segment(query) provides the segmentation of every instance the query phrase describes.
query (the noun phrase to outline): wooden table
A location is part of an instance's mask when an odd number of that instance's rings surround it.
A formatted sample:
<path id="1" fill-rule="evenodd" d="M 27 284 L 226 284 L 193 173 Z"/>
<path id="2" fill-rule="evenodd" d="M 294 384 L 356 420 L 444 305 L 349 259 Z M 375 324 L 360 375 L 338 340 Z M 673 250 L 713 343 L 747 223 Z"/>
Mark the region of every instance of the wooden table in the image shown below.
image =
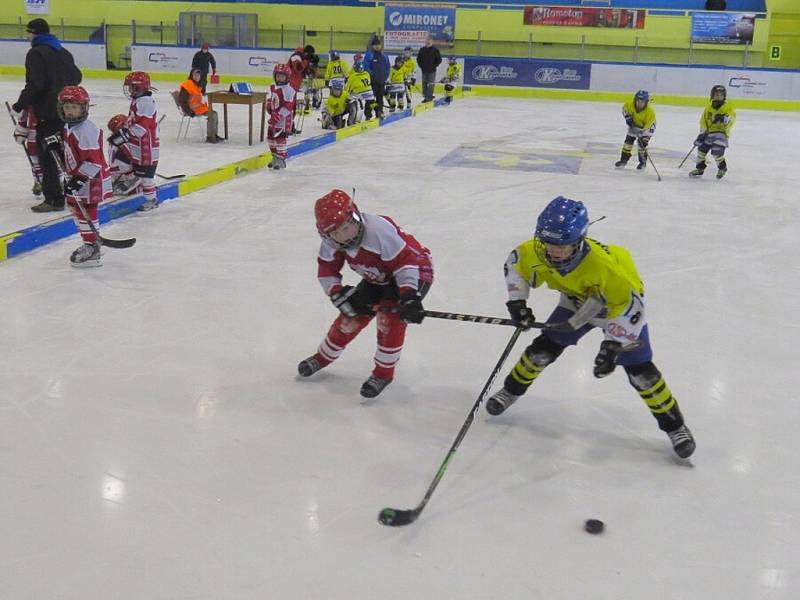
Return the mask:
<path id="1" fill-rule="evenodd" d="M 266 112 L 265 103 L 267 95 L 266 92 L 254 92 L 247 94 L 241 94 L 224 91 L 216 91 L 207 93 L 209 109 L 212 109 L 215 102 L 223 104 L 224 122 L 224 138 L 228 140 L 228 104 L 235 104 L 248 105 L 249 111 L 249 145 L 253 146 L 253 105 L 261 105 L 260 136 L 260 141 L 264 142 L 265 126 L 265 118 Z"/>

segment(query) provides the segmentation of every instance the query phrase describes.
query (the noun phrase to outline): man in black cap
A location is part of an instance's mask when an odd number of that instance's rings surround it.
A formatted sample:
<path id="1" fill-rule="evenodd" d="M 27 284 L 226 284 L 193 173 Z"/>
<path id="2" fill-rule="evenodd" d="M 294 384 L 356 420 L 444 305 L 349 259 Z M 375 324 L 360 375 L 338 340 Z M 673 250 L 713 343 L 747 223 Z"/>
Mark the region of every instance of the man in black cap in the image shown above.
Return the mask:
<path id="1" fill-rule="evenodd" d="M 42 170 L 42 186 L 44 202 L 31 208 L 35 212 L 59 211 L 64 209 L 64 196 L 62 191 L 58 166 L 49 151 L 54 150 L 63 158 L 63 148 L 60 141 L 60 133 L 64 125 L 57 112 L 57 96 L 66 85 L 78 85 L 82 79 L 82 75 L 69 51 L 63 48 L 57 38 L 50 33 L 49 25 L 44 19 L 36 18 L 29 22 L 26 30 L 32 47 L 27 53 L 25 62 L 26 72 L 26 84 L 19 97 L 12 107 L 17 114 L 27 107 L 31 108 L 37 117 L 36 138 L 39 147 Z"/>

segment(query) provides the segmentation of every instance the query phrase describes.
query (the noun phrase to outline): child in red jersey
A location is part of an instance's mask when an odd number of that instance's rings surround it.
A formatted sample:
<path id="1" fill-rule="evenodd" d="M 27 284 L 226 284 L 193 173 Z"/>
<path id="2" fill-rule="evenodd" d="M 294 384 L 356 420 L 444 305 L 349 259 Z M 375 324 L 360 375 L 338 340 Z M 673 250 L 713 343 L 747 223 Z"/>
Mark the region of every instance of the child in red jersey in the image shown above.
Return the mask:
<path id="1" fill-rule="evenodd" d="M 102 131 L 88 118 L 89 96 L 86 90 L 80 86 L 66 86 L 58 95 L 57 111 L 65 126 L 62 134 L 64 150 L 64 161 L 65 175 L 69 178 L 64 187 L 64 193 L 67 204 L 71 209 L 77 226 L 84 243 L 70 257 L 71 265 L 78 267 L 94 267 L 101 266 L 101 250 L 100 243 L 86 218 L 91 219 L 95 230 L 99 230 L 98 211 L 98 204 L 111 197 L 111 185 L 108 168 L 103 151 L 103 140 Z"/>
<path id="2" fill-rule="evenodd" d="M 335 189 L 315 202 L 316 226 L 322 239 L 318 259 L 318 279 L 325 293 L 340 312 L 316 353 L 298 364 L 300 376 L 308 377 L 336 360 L 345 348 L 371 320 L 377 316 L 377 347 L 372 374 L 363 384 L 359 393 L 366 398 L 377 397 L 392 381 L 403 345 L 407 323 L 420 323 L 424 317 L 422 301 L 433 281 L 433 268 L 429 250 L 395 224 L 390 218 L 360 212 L 350 196 L 342 190 Z M 363 279 L 356 287 L 343 285 L 341 271 L 345 262 Z"/>
<path id="3" fill-rule="evenodd" d="M 278 170 L 286 167 L 287 145 L 287 139 L 292 133 L 297 94 L 296 90 L 290 83 L 291 70 L 288 64 L 279 64 L 274 67 L 273 74 L 274 83 L 270 89 L 270 95 L 267 101 L 267 110 L 269 114 L 268 143 L 272 156 L 272 160 L 268 167 L 272 169 Z"/>

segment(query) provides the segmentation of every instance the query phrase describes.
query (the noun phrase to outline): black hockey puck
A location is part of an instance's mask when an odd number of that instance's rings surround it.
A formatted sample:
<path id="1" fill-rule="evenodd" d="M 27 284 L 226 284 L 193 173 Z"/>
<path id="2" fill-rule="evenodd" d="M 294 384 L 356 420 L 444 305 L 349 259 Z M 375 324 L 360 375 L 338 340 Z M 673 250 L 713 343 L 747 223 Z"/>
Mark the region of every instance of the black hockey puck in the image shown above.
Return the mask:
<path id="1" fill-rule="evenodd" d="M 600 520 L 594 519 L 590 519 L 585 521 L 584 528 L 588 533 L 596 535 L 602 533 L 604 530 L 604 523 Z"/>

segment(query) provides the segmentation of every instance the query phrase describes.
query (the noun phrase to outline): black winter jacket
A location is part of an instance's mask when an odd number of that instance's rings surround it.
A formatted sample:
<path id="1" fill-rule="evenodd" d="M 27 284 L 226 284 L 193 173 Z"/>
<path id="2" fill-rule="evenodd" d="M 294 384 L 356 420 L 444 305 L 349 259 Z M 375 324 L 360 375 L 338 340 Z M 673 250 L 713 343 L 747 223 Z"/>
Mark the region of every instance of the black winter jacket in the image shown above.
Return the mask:
<path id="1" fill-rule="evenodd" d="M 201 50 L 194 55 L 191 70 L 199 69 L 203 75 L 208 75 L 210 68 L 214 71 L 216 71 L 216 62 L 211 52 L 205 53 Z M 191 77 L 191 71 L 190 73 L 190 79 Z"/>
<path id="2" fill-rule="evenodd" d="M 431 47 L 424 46 L 418 51 L 417 60 L 417 64 L 422 72 L 434 72 L 441 63 L 442 61 L 441 55 L 439 49 L 435 46 L 429 46 Z"/>
<path id="3" fill-rule="evenodd" d="M 25 62 L 26 72 L 26 84 L 14 106 L 18 112 L 31 105 L 39 121 L 60 121 L 57 111 L 57 96 L 64 87 L 70 85 L 78 85 L 82 80 L 82 74 L 69 51 L 62 47 L 55 37 L 49 34 L 42 34 L 34 37 L 32 41 L 32 47 L 27 53 Z"/>

